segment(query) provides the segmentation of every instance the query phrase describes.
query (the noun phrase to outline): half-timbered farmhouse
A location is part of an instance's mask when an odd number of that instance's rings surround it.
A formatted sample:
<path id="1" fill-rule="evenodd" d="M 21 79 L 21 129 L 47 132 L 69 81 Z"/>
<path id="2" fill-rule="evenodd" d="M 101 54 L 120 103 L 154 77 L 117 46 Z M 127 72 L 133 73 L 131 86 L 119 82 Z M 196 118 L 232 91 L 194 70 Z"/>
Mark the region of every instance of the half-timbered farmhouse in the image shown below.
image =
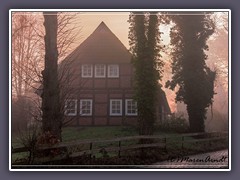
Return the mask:
<path id="1" fill-rule="evenodd" d="M 65 78 L 68 83 L 64 83 L 66 91 L 64 109 L 66 121 L 71 119 L 70 125 L 81 126 L 118 125 L 136 125 L 138 112 L 137 111 L 137 104 L 133 99 L 134 92 L 133 85 L 134 70 L 131 61 L 131 54 L 121 42 L 106 25 L 103 21 L 88 38 L 82 43 L 68 56 L 63 61 L 60 66 L 60 70 L 64 75 L 68 74 L 69 78 Z M 166 115 L 170 113 L 170 109 L 164 92 L 160 88 L 158 100 L 159 104 L 156 108 L 158 120 L 161 121 L 165 119 Z"/>

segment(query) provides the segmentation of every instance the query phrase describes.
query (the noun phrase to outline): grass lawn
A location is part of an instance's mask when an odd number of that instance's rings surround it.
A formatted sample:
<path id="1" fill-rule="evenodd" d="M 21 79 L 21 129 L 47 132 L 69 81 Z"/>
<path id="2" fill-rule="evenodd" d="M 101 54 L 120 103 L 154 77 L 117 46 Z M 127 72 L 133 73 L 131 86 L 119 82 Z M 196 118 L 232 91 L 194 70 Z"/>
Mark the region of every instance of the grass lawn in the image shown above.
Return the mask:
<path id="1" fill-rule="evenodd" d="M 99 127 L 66 127 L 62 129 L 62 141 L 64 142 L 79 141 L 89 139 L 110 139 L 114 138 L 132 136 L 136 136 L 138 135 L 138 131 L 135 127 L 127 126 L 101 126 Z M 23 146 L 19 137 L 19 135 L 13 135 L 12 140 L 12 144 L 13 148 L 21 147 Z M 14 160 L 24 158 L 29 154 L 27 153 L 16 153 L 18 154 L 13 154 L 12 159 Z M 94 144 L 100 148 L 103 148 L 111 146 L 116 146 L 117 141 L 116 143 L 110 143 Z M 155 131 L 154 135 L 176 135 L 176 133 L 164 133 L 159 131 Z M 123 145 L 129 145 L 137 143 L 134 141 L 127 141 L 122 144 Z M 81 147 L 84 149 L 88 149 L 88 147 Z"/>
<path id="2" fill-rule="evenodd" d="M 111 139 L 130 136 L 137 136 L 138 132 L 136 128 L 127 126 L 103 126 L 101 127 L 66 127 L 62 129 L 62 138 L 63 142 L 79 141 L 83 140 L 92 139 L 100 139 L 104 140 L 107 139 Z M 179 153 L 182 149 L 181 136 L 179 136 L 179 133 L 163 132 L 159 130 L 155 130 L 154 135 L 160 135 L 170 137 L 166 139 L 167 143 L 167 151 L 172 152 Z M 100 143 L 93 143 L 94 148 L 98 150 L 94 153 L 97 158 L 105 156 L 100 152 L 99 149 L 103 149 L 107 148 L 116 147 L 118 146 L 118 142 L 102 142 Z M 184 150 L 191 152 L 191 151 L 200 150 L 207 151 L 212 149 L 203 143 L 184 143 Z M 12 163 L 28 157 L 28 153 L 17 153 L 12 155 Z M 22 146 L 19 136 L 14 135 L 12 140 L 12 144 L 13 148 L 20 147 Z M 82 144 L 72 148 L 77 148 L 73 152 L 79 151 L 84 150 L 89 150 L 90 144 Z M 138 140 L 128 140 L 122 142 L 120 146 L 129 146 L 138 144 Z M 112 157 L 117 156 L 117 152 L 109 152 L 107 156 Z M 186 137 L 186 139 L 194 139 L 191 137 Z M 214 149 L 217 146 L 215 145 L 211 147 Z M 217 144 L 223 144 L 218 142 Z"/>
<path id="3" fill-rule="evenodd" d="M 66 127 L 62 129 L 62 141 L 64 142 L 79 141 L 89 139 L 112 139 L 122 137 L 132 136 L 136 136 L 138 135 L 138 131 L 135 127 L 127 126 L 101 126 L 99 127 Z M 171 140 L 181 140 L 178 136 L 177 138 L 178 133 L 164 132 L 159 131 L 161 130 L 155 130 L 154 135 L 166 135 L 171 137 L 172 136 Z M 12 140 L 12 144 L 13 148 L 21 147 L 23 146 L 21 142 L 20 137 L 19 135 L 13 135 Z"/>
<path id="4" fill-rule="evenodd" d="M 63 128 L 62 133 L 62 138 L 63 142 L 67 142 L 71 141 L 89 139 L 103 139 L 130 136 L 138 135 L 138 134 L 137 130 L 133 127 L 128 127 L 120 126 L 122 127 L 117 126 L 113 126 L 111 127 L 69 127 Z"/>
<path id="5" fill-rule="evenodd" d="M 89 139 L 108 139 L 120 137 L 133 136 L 137 136 L 138 134 L 138 132 L 136 128 L 135 127 L 123 126 L 110 126 L 106 127 L 102 126 L 104 127 L 67 127 L 63 128 L 62 132 L 62 136 L 63 142 L 67 142 L 71 141 Z M 156 132 L 155 130 L 154 135 L 177 135 L 177 133 L 169 133 L 157 131 Z"/>

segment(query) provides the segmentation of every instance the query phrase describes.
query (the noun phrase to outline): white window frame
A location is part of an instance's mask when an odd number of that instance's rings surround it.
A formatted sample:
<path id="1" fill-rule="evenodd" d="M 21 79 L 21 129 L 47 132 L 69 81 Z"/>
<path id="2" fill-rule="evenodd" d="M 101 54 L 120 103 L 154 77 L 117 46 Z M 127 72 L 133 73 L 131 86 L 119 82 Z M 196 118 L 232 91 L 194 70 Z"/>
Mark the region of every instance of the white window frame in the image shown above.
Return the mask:
<path id="1" fill-rule="evenodd" d="M 98 78 L 105 78 L 106 76 L 106 65 L 104 64 L 95 64 L 95 77 Z M 102 75 L 98 75 L 97 73 L 97 69 L 99 66 L 103 66 L 104 68 L 104 74 Z"/>
<path id="2" fill-rule="evenodd" d="M 79 115 L 82 116 L 92 116 L 92 107 L 93 109 L 92 103 L 92 99 L 81 99 L 80 102 L 80 108 Z M 81 112 L 84 110 L 82 108 L 84 100 L 85 101 L 91 102 L 90 103 L 90 113 L 86 113 L 88 114 Z"/>
<path id="3" fill-rule="evenodd" d="M 109 64 L 108 67 L 108 77 L 111 78 L 119 78 L 119 65 L 117 64 Z M 116 67 L 117 69 L 117 75 L 113 74 L 111 74 L 111 71 L 110 71 L 112 67 Z"/>
<path id="4" fill-rule="evenodd" d="M 77 99 L 66 99 L 65 102 L 64 110 L 64 114 L 67 116 L 76 116 L 77 114 Z M 75 103 L 74 111 L 76 112 L 72 113 L 67 113 L 67 110 L 70 110 L 65 108 L 67 108 L 67 102 L 69 102 L 70 101 L 74 101 Z M 72 110 L 74 109 L 69 109 Z"/>
<path id="5" fill-rule="evenodd" d="M 128 116 L 137 116 L 138 115 L 137 108 L 136 106 L 136 113 L 128 113 L 128 102 L 133 102 L 134 101 L 136 103 L 137 103 L 137 102 L 132 99 L 126 99 L 125 102 L 125 114 Z M 138 104 L 136 104 L 136 105 L 137 105 Z"/>
<path id="6" fill-rule="evenodd" d="M 122 116 L 122 99 L 110 99 L 110 116 Z M 113 108 L 112 110 L 112 105 L 114 101 L 119 101 L 120 103 L 120 113 L 114 113 L 112 112 Z"/>
<path id="7" fill-rule="evenodd" d="M 81 69 L 81 74 L 83 78 L 89 78 L 93 77 L 93 66 L 90 64 L 82 64 Z M 85 67 L 87 67 L 90 66 L 91 70 L 91 74 L 89 75 L 85 75 L 84 73 Z"/>

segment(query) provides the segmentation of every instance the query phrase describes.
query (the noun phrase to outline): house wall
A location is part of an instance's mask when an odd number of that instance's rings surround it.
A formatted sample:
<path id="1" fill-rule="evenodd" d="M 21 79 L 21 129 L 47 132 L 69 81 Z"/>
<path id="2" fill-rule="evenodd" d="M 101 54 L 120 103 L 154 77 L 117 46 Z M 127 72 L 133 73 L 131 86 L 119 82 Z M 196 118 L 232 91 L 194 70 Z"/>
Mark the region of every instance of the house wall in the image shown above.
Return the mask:
<path id="1" fill-rule="evenodd" d="M 128 116 L 125 112 L 125 99 L 133 99 L 133 75 L 134 77 L 133 67 L 131 63 L 131 54 L 116 36 L 111 31 L 103 21 L 90 36 L 71 53 L 63 60 L 59 66 L 59 77 L 63 78 L 61 86 L 61 102 L 67 102 L 69 107 L 65 113 L 69 113 L 65 118 L 65 120 L 70 122 L 69 125 L 76 126 L 87 126 L 92 125 L 96 126 L 109 125 L 137 125 L 137 115 Z M 110 116 L 110 99 L 122 99 L 122 116 Z M 83 99 L 91 99 L 90 104 L 92 101 L 92 115 L 87 116 L 80 112 L 80 101 Z M 105 64 L 106 77 L 102 78 L 94 77 L 95 73 L 95 64 Z M 119 77 L 115 78 L 107 76 L 108 72 L 108 65 L 113 65 L 118 63 L 119 67 Z M 93 77 L 84 78 L 81 71 L 83 66 L 81 65 L 92 65 Z M 88 75 L 89 69 L 85 69 L 84 74 Z M 159 88 L 159 95 L 165 95 Z M 159 119 L 160 119 L 162 111 L 158 111 Z M 165 102 L 166 98 L 160 99 L 158 101 Z M 131 114 L 135 113 L 134 108 Z M 73 104 L 77 102 L 77 105 Z M 161 106 L 160 102 L 159 106 Z"/>
<path id="2" fill-rule="evenodd" d="M 81 64 L 75 65 L 75 70 L 72 84 L 72 88 L 76 89 L 71 97 L 78 100 L 77 103 L 77 115 L 69 117 L 65 116 L 66 120 L 73 119 L 68 125 L 75 126 L 89 126 L 89 125 L 93 126 L 116 125 L 137 125 L 137 116 L 125 116 L 125 99 L 132 99 L 134 94 L 133 89 L 133 66 L 129 63 L 123 63 L 119 65 L 119 78 L 108 78 L 107 76 L 104 78 L 95 78 L 94 76 L 91 78 L 81 78 Z M 79 115 L 80 111 L 80 99 L 92 99 L 92 116 L 83 116 Z M 122 116 L 110 116 L 110 99 L 122 99 Z M 93 69 L 93 75 L 94 73 L 94 67 Z"/>

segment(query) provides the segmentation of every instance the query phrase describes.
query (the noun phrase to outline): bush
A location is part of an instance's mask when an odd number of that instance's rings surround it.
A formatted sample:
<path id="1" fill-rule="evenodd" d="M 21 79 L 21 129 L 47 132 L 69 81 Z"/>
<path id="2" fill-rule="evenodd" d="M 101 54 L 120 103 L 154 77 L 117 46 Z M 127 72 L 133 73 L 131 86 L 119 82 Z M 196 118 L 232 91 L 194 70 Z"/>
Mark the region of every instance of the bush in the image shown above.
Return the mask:
<path id="1" fill-rule="evenodd" d="M 37 139 L 40 132 L 40 128 L 36 125 L 37 126 L 32 126 L 31 128 L 27 128 L 27 129 L 23 131 L 19 131 L 18 134 L 19 143 L 23 145 L 27 149 L 29 153 L 26 159 L 27 160 L 27 164 L 32 164 L 34 160 L 35 156 L 35 152 L 37 143 Z"/>
<path id="2" fill-rule="evenodd" d="M 60 143 L 60 140 L 56 137 L 58 136 L 53 135 L 50 131 L 46 132 L 45 132 L 38 136 L 37 142 L 37 146 L 43 146 L 41 145 L 50 146 L 56 145 Z M 41 157 L 51 156 L 53 157 L 64 153 L 64 148 L 52 148 L 54 149 L 39 150 L 37 156 L 39 157 L 43 156 Z"/>
<path id="3" fill-rule="evenodd" d="M 185 133 L 189 131 L 189 124 L 187 120 L 182 116 L 176 117 L 175 114 L 172 115 L 158 127 L 156 127 L 162 131 L 170 132 Z"/>

